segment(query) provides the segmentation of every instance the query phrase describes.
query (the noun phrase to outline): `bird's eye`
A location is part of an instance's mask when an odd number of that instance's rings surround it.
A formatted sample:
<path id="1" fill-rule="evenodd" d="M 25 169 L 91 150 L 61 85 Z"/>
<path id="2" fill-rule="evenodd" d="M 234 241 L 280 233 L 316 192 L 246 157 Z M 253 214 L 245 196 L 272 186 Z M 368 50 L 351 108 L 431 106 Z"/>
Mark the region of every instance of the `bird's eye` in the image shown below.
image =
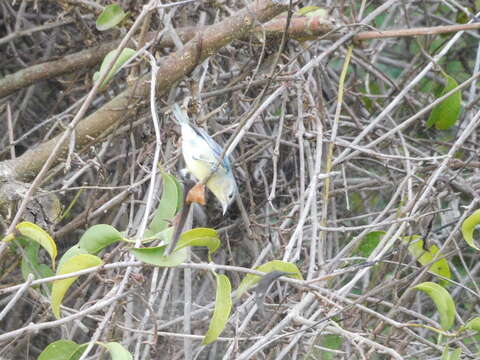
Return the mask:
<path id="1" fill-rule="evenodd" d="M 229 192 L 228 197 L 229 200 L 233 199 L 234 195 L 234 193 L 233 192 Z"/>

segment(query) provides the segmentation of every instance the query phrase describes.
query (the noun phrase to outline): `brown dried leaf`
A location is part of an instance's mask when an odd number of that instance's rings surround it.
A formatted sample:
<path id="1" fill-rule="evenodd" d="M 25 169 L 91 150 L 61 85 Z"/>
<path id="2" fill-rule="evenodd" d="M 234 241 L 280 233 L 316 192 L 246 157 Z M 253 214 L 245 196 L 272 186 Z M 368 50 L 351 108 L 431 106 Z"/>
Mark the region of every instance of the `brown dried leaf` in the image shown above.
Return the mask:
<path id="1" fill-rule="evenodd" d="M 198 183 L 189 191 L 186 198 L 186 202 L 189 203 L 194 203 L 192 202 L 199 203 L 200 205 L 204 205 L 206 204 L 205 195 L 205 185 L 200 183 Z"/>

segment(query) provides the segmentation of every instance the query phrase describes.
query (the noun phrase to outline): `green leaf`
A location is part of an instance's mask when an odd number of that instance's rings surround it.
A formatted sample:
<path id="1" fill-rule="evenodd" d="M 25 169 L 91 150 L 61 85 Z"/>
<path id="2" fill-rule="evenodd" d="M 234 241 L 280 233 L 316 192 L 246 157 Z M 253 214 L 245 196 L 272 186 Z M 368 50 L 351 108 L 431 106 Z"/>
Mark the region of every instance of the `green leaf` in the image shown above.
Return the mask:
<path id="1" fill-rule="evenodd" d="M 414 235 L 412 236 L 404 237 L 402 242 L 408 243 L 408 249 L 410 253 L 420 264 L 424 266 L 432 262 L 432 261 L 437 254 L 440 249 L 435 245 L 430 246 L 426 251 L 424 248 L 424 242 L 420 235 Z M 431 265 L 428 271 L 433 274 L 439 275 L 446 278 L 451 279 L 451 272 L 449 268 L 448 261 L 444 258 L 438 260 Z"/>
<path id="2" fill-rule="evenodd" d="M 325 9 L 317 6 L 307 6 L 300 8 L 296 13 L 295 11 L 295 15 L 301 16 L 314 17 L 318 17 L 323 19 L 327 19 L 329 15 L 328 10 Z"/>
<path id="3" fill-rule="evenodd" d="M 56 245 L 54 241 L 47 232 L 35 224 L 28 222 L 20 222 L 16 227 L 16 228 L 20 234 L 33 240 L 40 244 L 48 253 L 52 261 L 52 267 L 55 268 L 55 259 L 57 255 L 57 249 Z"/>
<path id="4" fill-rule="evenodd" d="M 27 281 L 29 273 L 34 275 L 34 279 L 38 279 L 52 276 L 55 274 L 50 267 L 45 264 L 40 264 L 38 261 L 38 250 L 40 245 L 35 242 L 29 242 L 25 249 L 26 258 L 22 258 L 21 265 L 21 270 L 23 278 Z M 47 286 L 51 286 L 48 283 Z"/>
<path id="5" fill-rule="evenodd" d="M 86 343 L 78 346 L 74 353 L 69 356 L 68 360 L 79 360 L 82 356 L 88 346 L 88 343 Z"/>
<path id="6" fill-rule="evenodd" d="M 262 272 L 268 273 L 272 271 L 280 271 L 291 274 L 290 276 L 297 279 L 302 280 L 303 278 L 299 270 L 295 264 L 278 260 L 274 260 L 259 266 L 254 269 Z M 239 297 L 246 291 L 257 283 L 261 280 L 261 276 L 251 274 L 247 274 L 240 284 L 237 290 L 237 297 Z"/>
<path id="7" fill-rule="evenodd" d="M 41 277 L 42 278 L 50 277 L 55 275 L 53 271 L 50 267 L 45 264 L 40 264 L 38 270 Z M 50 285 L 49 283 L 48 286 Z"/>
<path id="8" fill-rule="evenodd" d="M 359 255 L 363 257 L 368 258 L 370 255 L 375 249 L 380 242 L 382 238 L 386 233 L 385 231 L 374 231 L 369 233 L 362 239 L 362 240 L 356 252 Z"/>
<path id="9" fill-rule="evenodd" d="M 104 31 L 114 27 L 120 23 L 127 15 L 123 10 L 120 5 L 116 4 L 112 4 L 106 6 L 103 11 L 99 16 L 96 21 L 96 28 L 100 31 Z"/>
<path id="10" fill-rule="evenodd" d="M 157 233 L 153 234 L 148 237 L 148 240 L 152 240 L 156 239 L 160 240 L 165 244 L 169 244 L 172 238 L 175 228 L 172 226 L 171 226 Z"/>
<path id="11" fill-rule="evenodd" d="M 62 263 L 62 266 L 58 268 L 56 275 L 61 275 L 75 272 L 104 264 L 102 260 L 96 256 L 88 254 L 81 254 L 72 257 Z M 60 319 L 60 306 L 66 293 L 69 288 L 78 277 L 77 275 L 69 278 L 54 281 L 52 287 L 51 304 L 52 310 L 56 318 Z"/>
<path id="12" fill-rule="evenodd" d="M 210 260 L 211 255 L 219 248 L 221 242 L 216 231 L 210 228 L 196 228 L 185 232 L 181 235 L 175 250 L 175 252 L 188 246 L 203 246 L 208 247 L 209 250 L 208 255 Z"/>
<path id="13" fill-rule="evenodd" d="M 343 340 L 341 336 L 334 334 L 329 334 L 324 336 L 320 345 L 324 348 L 335 350 L 340 350 L 342 346 Z M 334 360 L 336 355 L 335 353 L 322 350 L 319 359 L 326 360 Z"/>
<path id="14" fill-rule="evenodd" d="M 74 352 L 78 349 L 79 345 L 73 341 L 67 340 L 58 340 L 48 345 L 42 352 L 39 356 L 37 360 L 69 360 Z"/>
<path id="15" fill-rule="evenodd" d="M 79 247 L 79 244 L 76 244 L 66 251 L 60 259 L 59 264 L 58 266 L 61 267 L 63 263 L 72 257 L 83 254 L 88 254 L 88 251 L 84 249 Z"/>
<path id="16" fill-rule="evenodd" d="M 132 359 L 132 355 L 119 343 L 115 342 L 110 342 L 108 343 L 101 343 L 101 345 L 107 348 L 110 354 L 112 360 L 130 360 Z"/>
<path id="17" fill-rule="evenodd" d="M 183 191 L 176 178 L 171 175 L 166 173 L 162 173 L 163 183 L 163 187 L 162 196 L 158 207 L 155 212 L 148 231 L 148 234 L 152 234 L 157 233 L 165 229 L 169 226 L 169 220 L 172 220 L 175 215 L 182 205 L 183 199 Z"/>
<path id="18" fill-rule="evenodd" d="M 480 317 L 476 317 L 467 322 L 467 323 L 464 327 L 465 329 L 472 330 L 479 332 L 480 332 Z"/>
<path id="19" fill-rule="evenodd" d="M 458 119 L 461 111 L 461 91 L 456 91 L 433 108 L 426 125 L 428 128 L 434 125 L 439 130 L 445 130 L 454 126 Z M 446 84 L 439 97 L 444 95 L 458 86 L 457 81 L 451 77 L 445 74 L 445 78 Z"/>
<path id="20" fill-rule="evenodd" d="M 21 265 L 21 270 L 24 280 L 27 280 L 29 274 L 31 273 L 37 278 L 40 273 L 38 259 L 38 250 L 40 246 L 37 242 L 33 242 L 27 241 L 25 244 L 24 250 L 26 257 L 22 258 Z"/>
<path id="21" fill-rule="evenodd" d="M 438 311 L 440 315 L 440 323 L 443 330 L 447 331 L 454 325 L 456 311 L 454 302 L 451 296 L 447 290 L 441 286 L 435 283 L 431 282 L 425 282 L 420 284 L 412 288 L 418 290 L 419 290 L 429 295 L 434 302 Z"/>
<path id="22" fill-rule="evenodd" d="M 3 237 L 1 241 L 6 242 L 10 242 L 14 240 L 15 238 L 15 234 L 11 233 Z"/>
<path id="23" fill-rule="evenodd" d="M 175 178 L 174 178 L 177 189 L 177 207 L 175 213 L 176 214 L 182 209 L 184 202 L 184 193 L 182 184 Z"/>
<path id="24" fill-rule="evenodd" d="M 91 227 L 84 233 L 79 241 L 78 246 L 86 251 L 91 254 L 95 254 L 111 244 L 123 239 L 121 233 L 113 227 L 109 225 L 105 224 L 99 224 Z"/>
<path id="25" fill-rule="evenodd" d="M 186 249 L 182 249 L 178 250 L 167 256 L 164 255 L 167 245 L 154 247 L 144 248 L 131 248 L 130 250 L 138 260 L 142 261 L 146 263 L 161 267 L 174 267 L 186 261 L 187 257 L 187 253 Z"/>
<path id="26" fill-rule="evenodd" d="M 232 307 L 231 288 L 231 284 L 227 276 L 216 274 L 216 283 L 217 287 L 216 292 L 215 307 L 212 319 L 209 325 L 209 328 L 202 342 L 205 345 L 212 343 L 216 340 L 224 329 L 228 321 Z"/>
<path id="27" fill-rule="evenodd" d="M 127 62 L 135 53 L 135 50 L 128 48 L 124 48 L 102 83 L 99 88 L 103 89 L 110 81 L 120 70 L 123 64 Z M 108 53 L 103 60 L 99 71 L 94 73 L 93 78 L 94 82 L 98 81 L 103 73 L 107 71 L 110 67 L 117 54 L 117 50 L 115 49 Z"/>
<path id="28" fill-rule="evenodd" d="M 55 274 L 50 267 L 45 264 L 39 264 L 38 252 L 40 245 L 39 243 L 30 241 L 28 238 L 22 236 L 18 238 L 19 243 L 24 249 L 25 257 L 22 257 L 21 266 L 21 270 L 23 278 L 27 280 L 29 274 L 33 274 L 35 279 L 43 278 L 52 276 Z M 46 285 L 50 287 L 50 284 Z"/>
<path id="29" fill-rule="evenodd" d="M 446 345 L 444 351 L 442 355 L 441 360 L 459 360 L 460 358 L 461 353 L 461 349 L 459 348 L 456 349 L 451 352 L 450 353 L 449 347 L 450 346 Z"/>
<path id="30" fill-rule="evenodd" d="M 473 248 L 480 251 L 480 248 L 476 246 L 473 238 L 473 234 L 476 226 L 480 223 L 480 209 L 478 210 L 477 210 L 471 215 L 465 219 L 461 227 L 461 230 L 464 240 Z"/>

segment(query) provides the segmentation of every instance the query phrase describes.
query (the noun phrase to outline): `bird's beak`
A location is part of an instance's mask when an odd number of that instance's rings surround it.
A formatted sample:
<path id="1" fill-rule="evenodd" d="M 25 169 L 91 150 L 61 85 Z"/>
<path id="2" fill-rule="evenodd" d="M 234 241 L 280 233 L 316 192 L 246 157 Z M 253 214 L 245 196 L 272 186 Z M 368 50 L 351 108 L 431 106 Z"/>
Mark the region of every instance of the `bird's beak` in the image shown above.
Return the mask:
<path id="1" fill-rule="evenodd" d="M 228 207 L 228 206 L 227 204 L 223 204 L 222 202 L 223 214 L 224 215 L 225 215 L 227 211 Z"/>

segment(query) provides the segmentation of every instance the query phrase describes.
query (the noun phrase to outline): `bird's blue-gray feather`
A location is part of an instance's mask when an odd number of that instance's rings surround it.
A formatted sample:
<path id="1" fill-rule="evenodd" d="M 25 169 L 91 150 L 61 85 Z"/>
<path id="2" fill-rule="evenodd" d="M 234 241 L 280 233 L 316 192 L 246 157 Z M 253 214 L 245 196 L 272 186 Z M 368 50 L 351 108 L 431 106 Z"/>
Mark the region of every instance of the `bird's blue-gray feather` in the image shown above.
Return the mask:
<path id="1" fill-rule="evenodd" d="M 203 139 L 204 139 L 213 151 L 217 159 L 220 159 L 223 153 L 223 148 L 210 137 L 203 129 L 192 126 L 192 127 L 197 134 Z M 230 162 L 227 156 L 224 156 L 223 160 L 222 160 L 221 164 L 227 171 L 231 171 L 231 167 Z"/>
<path id="2" fill-rule="evenodd" d="M 222 156 L 223 152 L 223 148 L 217 143 L 202 129 L 190 124 L 188 117 L 186 115 L 180 108 L 177 104 L 172 104 L 172 110 L 175 117 L 180 124 L 186 124 L 192 128 L 209 146 L 212 150 L 216 158 L 218 159 Z M 227 156 L 224 157 L 220 165 L 225 168 L 229 172 L 231 171 L 231 167 L 230 162 Z"/>

